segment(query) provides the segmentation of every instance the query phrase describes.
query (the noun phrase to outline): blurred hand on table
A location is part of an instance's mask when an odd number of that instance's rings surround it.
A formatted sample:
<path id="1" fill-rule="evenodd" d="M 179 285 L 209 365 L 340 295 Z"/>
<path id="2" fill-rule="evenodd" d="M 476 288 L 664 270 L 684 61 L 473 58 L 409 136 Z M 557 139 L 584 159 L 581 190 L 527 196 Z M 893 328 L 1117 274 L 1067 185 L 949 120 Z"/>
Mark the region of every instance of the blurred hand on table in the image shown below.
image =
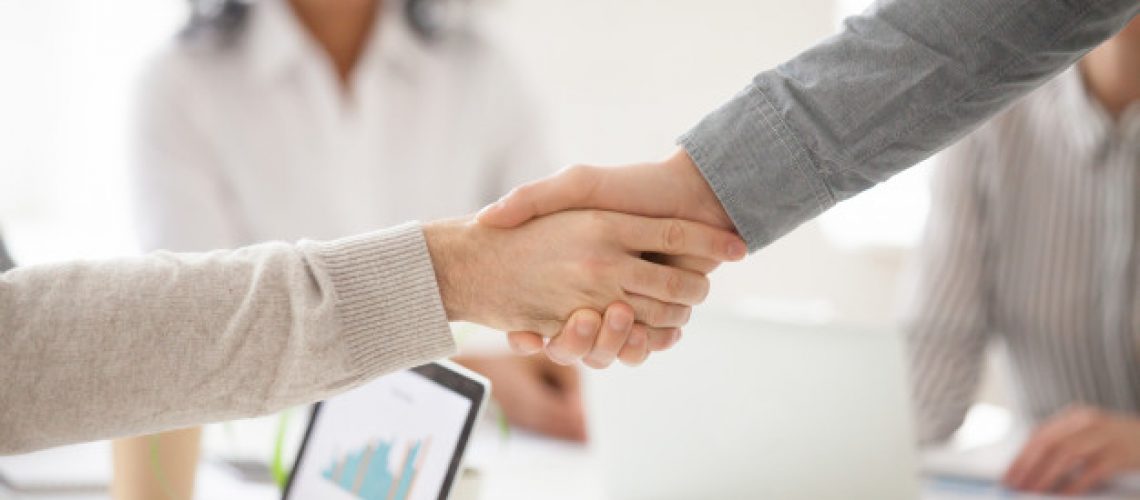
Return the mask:
<path id="1" fill-rule="evenodd" d="M 1140 419 L 1134 416 L 1114 413 L 1090 407 L 1077 406 L 1060 412 L 1036 429 L 1004 477 L 1003 482 L 1012 489 L 1044 493 L 1058 493 L 1072 495 L 1084 494 L 1104 484 L 1118 474 L 1140 470 Z"/>
<path id="2" fill-rule="evenodd" d="M 580 442 L 586 440 L 586 427 L 581 395 L 579 373 L 575 367 L 556 364 L 542 356 L 521 357 L 508 355 L 496 356 L 474 356 L 456 357 L 455 361 L 489 378 L 492 383 L 492 395 L 510 423 L 519 427 L 556 438 Z"/>

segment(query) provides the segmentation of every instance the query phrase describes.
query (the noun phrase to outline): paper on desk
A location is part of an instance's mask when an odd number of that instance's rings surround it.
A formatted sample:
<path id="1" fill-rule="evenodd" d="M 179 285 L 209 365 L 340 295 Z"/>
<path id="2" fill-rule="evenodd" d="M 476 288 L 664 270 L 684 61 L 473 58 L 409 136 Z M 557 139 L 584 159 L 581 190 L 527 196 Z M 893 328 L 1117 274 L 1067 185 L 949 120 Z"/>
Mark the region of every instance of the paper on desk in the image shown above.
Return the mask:
<path id="1" fill-rule="evenodd" d="M 934 478 L 948 479 L 966 484 L 973 484 L 983 488 L 991 487 L 1000 489 L 1000 482 L 1005 472 L 1021 450 L 1027 439 L 1025 432 L 1016 432 L 999 441 L 966 449 L 957 449 L 946 447 L 923 450 L 921 457 L 921 470 L 924 475 Z M 1093 498 L 1140 498 L 1140 474 L 1129 474 L 1119 476 L 1113 480 L 1111 486 Z"/>
<path id="2" fill-rule="evenodd" d="M 997 483 L 1020 451 L 1025 441 L 1025 434 L 1015 433 L 1001 440 L 988 444 L 965 449 L 956 449 L 949 447 L 940 447 L 923 450 L 921 457 L 921 471 L 927 476 L 944 477 L 989 483 Z"/>

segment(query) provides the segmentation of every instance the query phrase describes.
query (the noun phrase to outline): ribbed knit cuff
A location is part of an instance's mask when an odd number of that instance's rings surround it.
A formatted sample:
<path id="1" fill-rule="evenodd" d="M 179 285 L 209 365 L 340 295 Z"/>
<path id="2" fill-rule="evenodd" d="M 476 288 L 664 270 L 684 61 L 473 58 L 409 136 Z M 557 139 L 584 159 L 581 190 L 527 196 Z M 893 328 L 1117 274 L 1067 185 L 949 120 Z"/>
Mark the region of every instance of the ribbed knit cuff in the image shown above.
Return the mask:
<path id="1" fill-rule="evenodd" d="M 322 262 L 333 284 L 337 299 L 337 308 L 353 363 L 360 376 L 368 377 L 437 360 L 454 354 L 457 350 L 441 299 L 431 259 L 421 227 L 418 223 L 412 222 L 389 229 L 327 242 L 310 242 L 311 254 Z"/>

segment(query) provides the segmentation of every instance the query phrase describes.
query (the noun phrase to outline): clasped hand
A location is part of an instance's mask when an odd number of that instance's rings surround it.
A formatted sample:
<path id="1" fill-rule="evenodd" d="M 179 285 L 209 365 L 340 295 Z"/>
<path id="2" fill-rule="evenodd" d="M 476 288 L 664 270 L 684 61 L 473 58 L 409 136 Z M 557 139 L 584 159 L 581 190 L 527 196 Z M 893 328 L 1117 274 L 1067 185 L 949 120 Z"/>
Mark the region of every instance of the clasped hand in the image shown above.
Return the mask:
<path id="1" fill-rule="evenodd" d="M 480 213 L 477 220 L 444 221 L 424 226 L 446 310 L 450 319 L 470 321 L 508 331 L 515 351 L 526 354 L 543 350 L 554 361 L 568 365 L 581 359 L 589 366 L 602 369 L 617 359 L 634 366 L 644 361 L 650 352 L 667 349 L 677 342 L 694 306 L 705 300 L 709 287 L 707 274 L 723 262 L 740 260 L 748 253 L 745 243 L 733 231 L 727 215 L 687 154 L 681 151 L 665 162 L 610 168 L 576 167 L 520 188 Z"/>
<path id="2" fill-rule="evenodd" d="M 1003 478 L 1003 482 L 1012 489 L 1042 493 L 1058 493 L 1068 495 L 1084 494 L 1103 485 L 1119 473 L 1140 471 L 1140 420 L 1134 416 L 1106 411 L 1092 407 L 1076 406 L 1065 410 L 1049 419 L 1035 430 Z"/>

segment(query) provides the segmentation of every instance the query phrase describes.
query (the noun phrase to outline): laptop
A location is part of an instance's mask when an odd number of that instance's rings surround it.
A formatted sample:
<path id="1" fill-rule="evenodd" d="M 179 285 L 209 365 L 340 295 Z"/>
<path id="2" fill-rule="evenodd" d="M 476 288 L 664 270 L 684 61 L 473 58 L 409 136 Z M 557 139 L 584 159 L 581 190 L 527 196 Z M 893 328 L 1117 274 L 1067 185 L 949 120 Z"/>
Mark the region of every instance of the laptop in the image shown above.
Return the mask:
<path id="1" fill-rule="evenodd" d="M 622 367 L 591 373 L 585 381 L 591 439 L 603 476 L 608 500 L 774 499 L 783 500 L 910 500 L 920 497 L 920 483 L 900 336 L 893 332 L 831 326 L 800 326 L 772 323 L 725 313 L 700 311 L 686 329 L 683 341 L 671 351 L 656 354 L 644 365 L 633 369 Z"/>
<path id="2" fill-rule="evenodd" d="M 456 484 L 465 449 L 474 426 L 485 406 L 491 387 L 486 379 L 458 365 L 448 362 L 437 362 L 384 376 L 314 406 L 308 429 L 283 495 L 284 500 L 447 500 Z"/>

